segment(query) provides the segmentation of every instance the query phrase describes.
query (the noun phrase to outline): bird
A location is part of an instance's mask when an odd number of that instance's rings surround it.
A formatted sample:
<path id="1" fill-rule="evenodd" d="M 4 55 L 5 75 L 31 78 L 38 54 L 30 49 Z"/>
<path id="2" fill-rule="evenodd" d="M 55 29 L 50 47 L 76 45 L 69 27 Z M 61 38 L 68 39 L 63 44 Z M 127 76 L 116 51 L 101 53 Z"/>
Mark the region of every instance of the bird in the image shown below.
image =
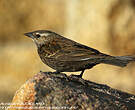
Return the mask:
<path id="1" fill-rule="evenodd" d="M 64 72 L 76 72 L 81 71 L 80 75 L 77 76 L 81 78 L 82 78 L 83 74 L 86 69 L 90 69 L 95 66 L 95 65 L 105 63 L 103 64 L 108 64 L 121 67 L 124 67 L 129 63 L 133 61 L 135 61 L 135 56 L 130 55 L 126 56 L 113 56 L 106 54 L 103 53 L 95 49 L 79 43 L 70 39 L 67 38 L 52 31 L 48 30 L 37 30 L 35 31 L 24 33 L 24 35 L 29 37 L 35 42 L 37 49 L 37 51 L 43 63 L 47 65 L 53 69 L 56 70 L 57 73 Z"/>

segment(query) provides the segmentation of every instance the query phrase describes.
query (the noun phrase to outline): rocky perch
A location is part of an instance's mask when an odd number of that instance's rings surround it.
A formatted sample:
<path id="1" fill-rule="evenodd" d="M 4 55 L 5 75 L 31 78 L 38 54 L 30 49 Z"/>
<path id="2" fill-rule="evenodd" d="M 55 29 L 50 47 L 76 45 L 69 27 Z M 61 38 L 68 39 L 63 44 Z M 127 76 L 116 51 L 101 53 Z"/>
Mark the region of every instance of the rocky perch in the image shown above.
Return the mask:
<path id="1" fill-rule="evenodd" d="M 68 76 L 62 73 L 60 74 L 55 73 L 51 72 L 39 72 L 38 74 L 34 75 L 34 77 L 30 79 L 16 92 L 12 102 L 8 109 L 9 110 L 19 110 L 17 109 L 26 110 L 50 110 L 48 109 L 55 110 L 69 110 L 67 109 L 74 110 L 135 110 L 135 95 L 129 94 L 112 88 L 106 85 L 99 84 L 86 80 L 77 77 L 73 75 Z"/>

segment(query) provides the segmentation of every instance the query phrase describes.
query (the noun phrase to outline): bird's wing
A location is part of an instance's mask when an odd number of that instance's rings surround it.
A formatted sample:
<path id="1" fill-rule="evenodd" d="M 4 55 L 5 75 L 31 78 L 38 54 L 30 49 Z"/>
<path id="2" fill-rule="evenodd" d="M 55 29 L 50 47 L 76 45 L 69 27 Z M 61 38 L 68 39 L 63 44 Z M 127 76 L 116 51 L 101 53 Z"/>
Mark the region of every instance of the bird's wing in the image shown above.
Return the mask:
<path id="1" fill-rule="evenodd" d="M 79 44 L 74 44 L 76 45 L 69 46 L 62 49 L 57 52 L 52 56 L 50 57 L 53 58 L 54 58 L 59 61 L 81 61 L 94 60 L 100 58 L 102 58 L 105 54 L 100 53 L 98 50 L 92 48 Z"/>

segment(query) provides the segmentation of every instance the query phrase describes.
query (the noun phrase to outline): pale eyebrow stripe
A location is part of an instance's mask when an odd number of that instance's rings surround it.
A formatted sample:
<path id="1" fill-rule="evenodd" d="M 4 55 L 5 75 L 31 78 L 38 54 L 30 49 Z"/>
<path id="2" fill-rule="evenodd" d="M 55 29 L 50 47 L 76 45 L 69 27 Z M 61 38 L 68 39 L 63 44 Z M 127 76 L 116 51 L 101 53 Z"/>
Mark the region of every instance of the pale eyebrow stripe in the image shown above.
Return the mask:
<path id="1" fill-rule="evenodd" d="M 43 33 L 39 35 L 43 36 L 47 36 L 51 34 L 49 33 Z"/>

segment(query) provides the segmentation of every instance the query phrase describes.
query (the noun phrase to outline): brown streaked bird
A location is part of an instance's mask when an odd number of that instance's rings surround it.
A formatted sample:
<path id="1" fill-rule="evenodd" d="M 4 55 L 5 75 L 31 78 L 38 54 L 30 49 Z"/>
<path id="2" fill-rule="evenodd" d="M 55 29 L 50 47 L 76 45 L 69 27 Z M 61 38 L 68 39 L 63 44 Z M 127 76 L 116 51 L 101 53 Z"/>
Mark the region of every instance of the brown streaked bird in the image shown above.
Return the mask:
<path id="1" fill-rule="evenodd" d="M 33 39 L 37 47 L 37 50 L 40 57 L 43 62 L 44 63 L 58 72 L 72 72 L 81 71 L 81 74 L 78 76 L 81 77 L 86 69 L 89 69 L 96 65 L 101 63 L 113 65 L 123 67 L 125 67 L 129 62 L 134 61 L 135 61 L 135 56 L 112 56 L 102 53 L 99 51 L 90 47 L 86 46 L 69 39 L 62 36 L 54 32 L 46 30 L 38 30 L 36 31 L 30 32 L 23 34 Z"/>

